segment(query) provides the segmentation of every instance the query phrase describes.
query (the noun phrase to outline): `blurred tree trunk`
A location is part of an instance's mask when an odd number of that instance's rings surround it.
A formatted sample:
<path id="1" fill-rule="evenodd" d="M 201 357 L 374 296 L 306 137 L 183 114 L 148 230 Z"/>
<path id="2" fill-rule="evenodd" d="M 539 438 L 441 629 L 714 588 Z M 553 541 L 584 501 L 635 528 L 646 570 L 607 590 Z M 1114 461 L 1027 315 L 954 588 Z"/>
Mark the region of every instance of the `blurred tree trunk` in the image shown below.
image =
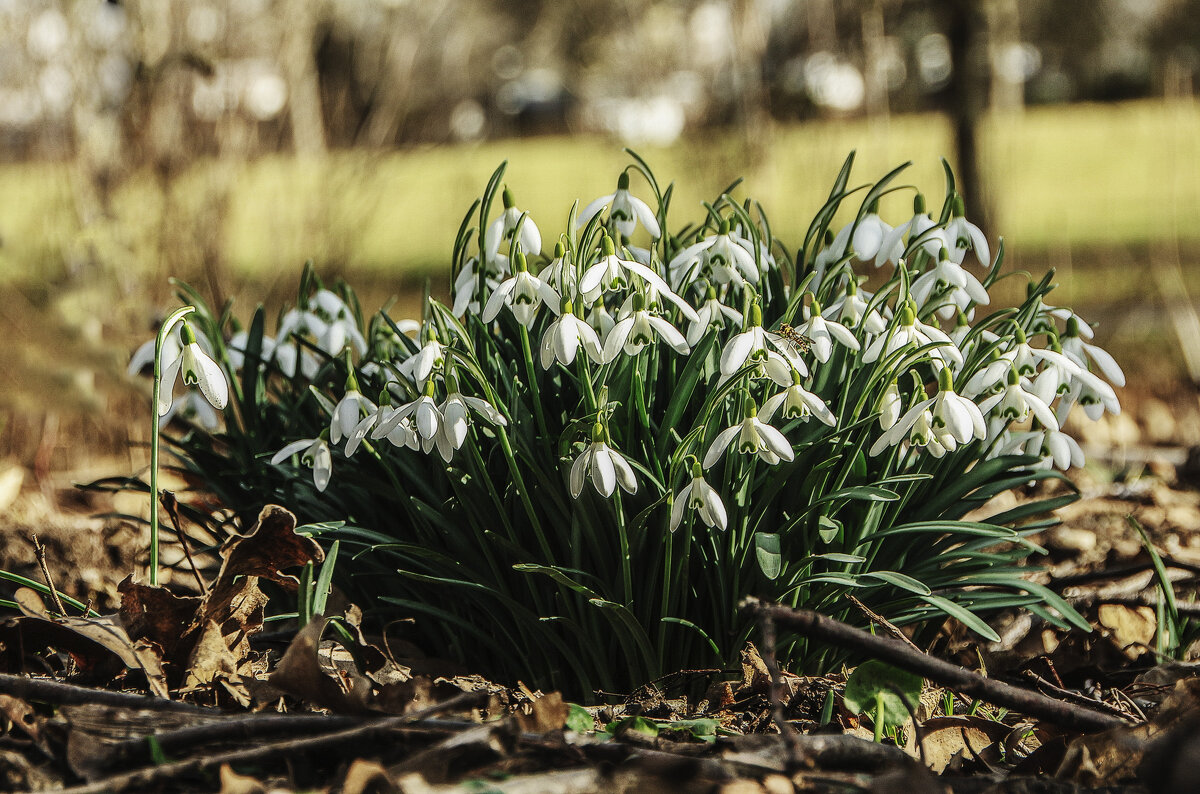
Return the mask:
<path id="1" fill-rule="evenodd" d="M 981 0 L 937 0 L 939 16 L 947 21 L 946 31 L 952 57 L 952 75 L 947 91 L 948 111 L 952 119 L 957 159 L 956 184 L 965 204 L 968 216 L 990 236 L 992 213 L 982 176 L 978 146 L 978 121 L 986 104 L 989 70 L 986 57 L 986 22 Z"/>
<path id="2" fill-rule="evenodd" d="M 285 72 L 289 93 L 288 104 L 295 152 L 300 155 L 324 155 L 327 147 L 315 53 L 317 22 L 326 13 L 324 3 L 315 4 L 309 0 L 292 0 L 286 6 L 281 22 L 284 26 L 281 65 Z"/>

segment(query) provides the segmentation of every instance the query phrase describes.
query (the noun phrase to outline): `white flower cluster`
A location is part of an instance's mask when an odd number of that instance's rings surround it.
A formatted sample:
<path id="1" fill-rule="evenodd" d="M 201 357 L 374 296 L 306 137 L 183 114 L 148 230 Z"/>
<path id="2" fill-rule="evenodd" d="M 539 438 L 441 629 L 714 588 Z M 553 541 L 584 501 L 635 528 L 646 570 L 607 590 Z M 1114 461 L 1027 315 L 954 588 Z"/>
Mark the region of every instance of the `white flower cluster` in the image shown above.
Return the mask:
<path id="1" fill-rule="evenodd" d="M 710 390 L 721 389 L 725 399 L 709 426 L 670 459 L 694 463 L 671 471 L 680 486 L 672 501 L 671 530 L 692 513 L 708 526 L 725 528 L 728 515 L 721 495 L 704 477 L 715 467 L 792 461 L 797 451 L 789 435 L 813 418 L 835 432 L 877 413 L 866 448 L 871 456 L 927 454 L 937 459 L 973 444 L 976 456 L 1025 453 L 1058 468 L 1083 465 L 1081 449 L 1061 428 L 1067 415 L 1077 403 L 1091 419 L 1121 410 L 1113 387 L 1125 382 L 1113 358 L 1090 342 L 1091 329 L 1070 311 L 1046 305 L 1035 295 L 1019 311 L 993 314 L 974 325 L 976 310 L 991 303 L 987 287 L 996 274 L 990 247 L 980 229 L 966 219 L 961 199 L 952 195 L 938 220 L 917 195 L 912 217 L 895 227 L 881 219 L 874 201 L 796 266 L 778 259 L 767 232 L 726 196 L 710 209 L 710 219 L 680 240 L 662 236 L 663 218 L 630 191 L 628 174 L 622 174 L 615 191 L 587 205 L 548 256 L 543 254 L 541 230 L 504 190 L 502 213 L 485 228 L 477 254 L 465 260 L 453 286 L 452 315 L 475 316 L 501 334 L 501 313 L 511 313 L 532 360 L 511 362 L 512 367 L 564 368 L 578 380 L 603 386 L 610 375 L 652 346 L 687 358 L 713 328 L 718 344 Z M 360 370 L 384 385 L 381 405 L 360 393 L 352 370 L 343 398 L 329 405 L 329 437 L 294 441 L 275 454 L 274 464 L 301 452 L 321 490 L 329 482 L 332 443 L 350 457 L 368 440 L 439 454 L 448 464 L 467 441 L 473 415 L 501 428 L 513 420 L 490 387 L 454 360 L 471 354 L 470 340 L 457 338 L 461 325 L 425 321 L 399 360 L 365 362 Z M 579 451 L 567 470 L 568 491 L 578 499 L 587 481 L 604 497 L 638 491 L 637 469 L 651 466 L 616 449 L 601 400 L 590 437 L 572 439 Z M 279 338 L 304 334 L 332 356 L 349 344 L 360 357 L 367 348 L 343 304 L 320 294 L 281 329 Z M 268 349 L 285 373 L 312 371 L 301 348 L 281 357 L 283 343 Z M 764 306 L 783 304 L 788 313 L 764 319 Z M 845 394 L 850 382 L 867 383 L 868 394 Z M 482 398 L 459 390 L 468 378 Z M 633 236 L 649 237 L 649 248 L 634 247 Z M 845 373 L 872 372 L 856 381 Z M 823 377 L 834 366 L 842 376 Z"/>

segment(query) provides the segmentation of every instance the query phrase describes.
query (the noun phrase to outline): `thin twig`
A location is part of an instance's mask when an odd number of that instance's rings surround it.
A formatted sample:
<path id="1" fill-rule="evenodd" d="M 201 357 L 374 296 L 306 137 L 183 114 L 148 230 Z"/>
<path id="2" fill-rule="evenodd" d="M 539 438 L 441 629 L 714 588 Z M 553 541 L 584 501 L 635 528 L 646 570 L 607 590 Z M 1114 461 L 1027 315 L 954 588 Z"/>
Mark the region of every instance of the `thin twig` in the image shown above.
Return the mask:
<path id="1" fill-rule="evenodd" d="M 876 636 L 814 612 L 767 604 L 756 599 L 746 599 L 741 609 L 770 615 L 776 623 L 802 635 L 827 642 L 883 660 L 896 667 L 910 671 L 953 690 L 959 691 L 981 700 L 1040 718 L 1063 727 L 1083 732 L 1100 731 L 1129 724 L 1126 719 L 1050 698 L 1039 693 L 1012 686 L 916 651 L 893 639 Z"/>
<path id="2" fill-rule="evenodd" d="M 1133 608 L 1144 607 L 1155 609 L 1158 605 L 1158 598 L 1154 596 L 1104 596 L 1098 593 L 1090 593 L 1066 599 L 1072 606 L 1087 607 L 1102 605 L 1113 605 Z M 1179 615 L 1186 617 L 1200 617 L 1200 603 L 1177 603 L 1177 611 Z"/>
<path id="3" fill-rule="evenodd" d="M 789 767 L 794 769 L 804 762 L 805 758 L 801 753 L 796 737 L 798 731 L 786 721 L 782 700 L 782 675 L 775 655 L 776 641 L 775 627 L 770 615 L 759 613 L 759 628 L 762 634 L 764 647 L 760 655 L 771 676 L 769 695 L 773 720 L 783 738 L 787 753 Z"/>
<path id="4" fill-rule="evenodd" d="M 1153 570 L 1153 562 L 1145 560 L 1071 575 L 1053 578 L 1047 585 L 1052 589 L 1060 592 L 1066 588 L 1090 583 L 1096 581 L 1117 579 L 1138 573 Z M 1165 567 L 1169 569 L 1173 568 L 1195 574 L 1200 574 L 1200 564 L 1178 560 L 1163 556 L 1162 561 Z"/>
<path id="5" fill-rule="evenodd" d="M 194 713 L 198 714 L 221 715 L 222 711 L 152 696 L 81 687 L 57 681 L 0 673 L 0 693 L 27 700 L 62 705 L 93 704 L 123 708 Z"/>
<path id="6" fill-rule="evenodd" d="M 31 535 L 36 558 L 59 615 L 66 617 L 66 612 L 57 589 L 54 584 L 48 564 L 46 548 L 39 540 L 35 532 Z"/>
<path id="7" fill-rule="evenodd" d="M 894 637 L 903 642 L 917 652 L 922 652 L 920 648 L 906 635 L 896 626 L 881 615 L 873 611 L 857 598 L 852 595 L 848 595 L 845 597 L 869 619 L 881 627 Z"/>
<path id="8" fill-rule="evenodd" d="M 1076 703 L 1122 717 L 1128 716 L 1124 711 L 1111 705 L 1063 687 L 1059 686 L 1030 670 L 1026 670 L 1021 674 L 1032 682 L 1041 690 L 1047 690 L 1060 699 Z"/>
<path id="9" fill-rule="evenodd" d="M 179 520 L 177 500 L 172 491 L 164 490 L 160 496 L 160 502 L 167 512 L 183 550 L 201 594 L 207 593 L 208 589 L 192 556 L 190 545 L 182 528 Z"/>
<path id="10" fill-rule="evenodd" d="M 442 712 L 476 704 L 487 695 L 485 690 L 474 692 L 467 692 L 412 714 L 386 718 L 316 736 L 261 744 L 248 748 L 198 757 L 112 776 L 86 785 L 62 790 L 66 794 L 98 794 L 128 789 L 145 790 L 189 774 L 230 764 L 257 762 L 294 754 L 308 756 L 314 752 L 331 747 L 364 740 L 374 735 L 386 733 Z"/>

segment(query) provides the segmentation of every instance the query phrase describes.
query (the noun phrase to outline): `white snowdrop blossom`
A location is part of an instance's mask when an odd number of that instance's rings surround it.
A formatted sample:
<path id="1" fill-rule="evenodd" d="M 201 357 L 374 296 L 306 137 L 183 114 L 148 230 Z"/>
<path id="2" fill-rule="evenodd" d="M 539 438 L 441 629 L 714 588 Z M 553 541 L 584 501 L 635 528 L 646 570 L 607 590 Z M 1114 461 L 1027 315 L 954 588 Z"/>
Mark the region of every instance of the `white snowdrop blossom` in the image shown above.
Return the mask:
<path id="1" fill-rule="evenodd" d="M 913 446 L 923 447 L 936 458 L 974 439 L 985 439 L 986 425 L 979 406 L 954 392 L 951 370 L 944 366 L 939 375 L 939 391 L 935 396 L 919 402 L 908 411 L 872 445 L 868 453 L 873 456 L 906 440 Z"/>
<path id="2" fill-rule="evenodd" d="M 717 284 L 722 285 L 731 283 L 740 286 L 745 282 L 757 284 L 760 277 L 760 268 L 755 259 L 753 242 L 732 232 L 728 220 L 722 220 L 718 232 L 686 248 L 675 256 L 668 265 L 670 280 L 676 289 L 700 277 L 706 277 Z"/>
<path id="3" fill-rule="evenodd" d="M 596 331 L 587 323 L 575 316 L 571 302 L 564 298 L 560 315 L 548 326 L 541 341 L 539 353 L 540 361 L 544 369 L 549 369 L 556 359 L 567 367 L 573 362 L 577 351 L 581 346 L 588 357 L 596 363 L 603 363 L 603 349 Z"/>
<path id="4" fill-rule="evenodd" d="M 860 293 L 855 279 L 851 278 L 847 281 L 845 292 L 827 307 L 827 313 L 849 328 L 860 328 L 869 335 L 876 335 L 884 332 L 887 327 L 887 320 L 878 309 L 871 308 L 869 304 L 872 294 L 868 292 Z"/>
<path id="5" fill-rule="evenodd" d="M 1080 325 L 1077 318 L 1073 317 L 1067 321 L 1067 330 L 1061 341 L 1063 354 L 1084 369 L 1088 368 L 1088 358 L 1092 361 L 1108 381 L 1119 388 L 1126 385 L 1124 373 L 1111 354 L 1094 344 L 1084 342 L 1080 332 Z"/>
<path id="6" fill-rule="evenodd" d="M 401 375 L 410 379 L 419 386 L 423 386 L 435 369 L 442 367 L 445 362 L 445 353 L 446 345 L 439 341 L 433 326 L 426 326 L 424 334 L 424 342 L 419 350 L 400 364 L 398 368 Z"/>
<path id="7" fill-rule="evenodd" d="M 479 414 L 492 423 L 501 426 L 507 425 L 506 419 L 496 408 L 483 399 L 462 394 L 453 381 L 448 386 L 450 392 L 439 408 L 443 419 L 439 432 L 435 438 L 435 444 L 446 463 L 450 461 L 454 451 L 460 449 L 465 442 L 469 427 L 469 418 L 471 410 Z"/>
<path id="8" fill-rule="evenodd" d="M 189 390 L 171 402 L 167 412 L 159 416 L 159 428 L 166 427 L 174 417 L 178 416 L 192 420 L 197 425 L 209 431 L 216 430 L 220 425 L 220 415 L 200 392 Z"/>
<path id="9" fill-rule="evenodd" d="M 760 304 L 752 304 L 748 328 L 730 339 L 722 350 L 719 363 L 721 375 L 719 383 L 723 383 L 740 369 L 748 364 L 755 363 L 760 365 L 756 377 L 766 376 L 781 386 L 789 386 L 792 381 L 791 371 L 795 370 L 804 376 L 808 376 L 808 368 L 791 342 L 776 334 L 765 331 L 761 325 L 762 312 Z"/>
<path id="10" fill-rule="evenodd" d="M 460 317 L 469 311 L 473 313 L 478 312 L 480 307 L 477 295 L 480 264 L 478 258 L 471 258 L 463 266 L 453 284 L 453 293 L 452 314 Z M 502 278 L 510 272 L 508 256 L 498 254 L 484 264 L 484 287 L 490 293 L 498 287 Z"/>
<path id="11" fill-rule="evenodd" d="M 331 416 L 329 435 L 331 443 L 336 444 L 341 443 L 342 439 L 351 437 L 365 414 L 369 416 L 377 413 L 377 408 L 374 402 L 364 396 L 358 391 L 356 382 L 351 381 L 347 386 L 347 390 L 336 406 Z M 348 450 L 347 455 L 351 454 Z"/>
<path id="12" fill-rule="evenodd" d="M 994 411 L 999 418 L 1008 421 L 1025 422 L 1031 413 L 1046 427 L 1058 428 L 1058 423 L 1054 413 L 1050 407 L 1027 382 L 1020 377 L 1014 368 L 1010 365 L 1006 386 L 1002 391 L 987 398 L 978 404 L 979 410 L 985 414 Z"/>
<path id="13" fill-rule="evenodd" d="M 793 381 L 792 385 L 765 400 L 757 414 L 762 422 L 770 423 L 777 411 L 781 409 L 781 415 L 784 420 L 798 419 L 805 422 L 810 416 L 814 416 L 829 427 L 837 425 L 837 418 L 821 398 L 803 388 L 799 373 L 793 371 Z"/>
<path id="14" fill-rule="evenodd" d="M 323 492 L 329 483 L 332 472 L 332 455 L 327 441 L 321 437 L 314 439 L 303 439 L 290 443 L 278 451 L 271 460 L 272 465 L 278 465 L 295 454 L 300 453 L 302 464 L 311 468 L 315 485 L 319 491 Z"/>
<path id="15" fill-rule="evenodd" d="M 639 306 L 642 300 L 641 294 L 635 294 L 634 310 L 626 317 L 617 322 L 609 332 L 604 342 L 602 363 L 611 363 L 622 350 L 627 356 L 637 356 L 644 347 L 652 343 L 656 335 L 680 355 L 690 352 L 690 347 L 682 333 L 666 320 Z"/>
<path id="16" fill-rule="evenodd" d="M 484 235 L 484 249 L 489 257 L 494 258 L 498 255 L 502 244 L 507 252 L 509 244 L 515 234 L 518 250 L 528 255 L 535 255 L 541 252 L 542 241 L 540 231 L 532 219 L 515 207 L 511 193 L 506 186 L 502 194 L 503 211 L 500 217 L 496 218 L 486 229 Z"/>
<path id="17" fill-rule="evenodd" d="M 688 343 L 694 346 L 701 340 L 708 329 L 713 326 L 724 327 L 727 321 L 739 325 L 743 322 L 742 313 L 726 305 L 719 300 L 714 288 L 710 286 L 707 291 L 706 301 L 696 311 L 697 319 L 690 322 L 686 338 Z"/>
<path id="18" fill-rule="evenodd" d="M 1058 429 L 1039 428 L 1035 430 L 1012 434 L 1008 441 L 998 450 L 997 454 L 1024 454 L 1036 456 L 1041 459 L 1038 466 L 1042 468 L 1056 467 L 1064 471 L 1072 467 L 1081 467 L 1085 465 L 1085 456 L 1079 445 L 1072 437 Z"/>
<path id="19" fill-rule="evenodd" d="M 676 531 L 682 522 L 686 510 L 694 510 L 707 527 L 719 529 L 725 529 L 727 525 L 727 513 L 718 492 L 704 480 L 702 469 L 698 463 L 693 464 L 691 481 L 675 496 L 671 511 L 669 528 L 672 533 Z"/>
<path id="20" fill-rule="evenodd" d="M 226 346 L 227 357 L 233 370 L 240 371 L 244 368 L 249 345 L 249 332 L 244 329 L 233 334 Z M 274 339 L 264 335 L 261 339 L 261 344 L 259 356 L 260 368 L 273 359 L 276 343 Z"/>
<path id="21" fill-rule="evenodd" d="M 882 220 L 878 214 L 878 202 L 875 202 L 869 212 L 859 219 L 851 237 L 851 246 L 856 257 L 863 261 L 870 261 L 875 259 L 878 255 L 888 234 L 892 233 L 893 227 Z"/>
<path id="22" fill-rule="evenodd" d="M 577 217 L 577 228 L 581 228 L 606 206 L 609 206 L 609 217 L 619 232 L 626 237 L 631 237 L 639 221 L 644 226 L 652 238 L 657 239 L 662 235 L 656 215 L 645 202 L 629 193 L 629 175 L 623 171 L 618 180 L 618 187 L 615 193 L 600 197 L 587 204 Z"/>
<path id="23" fill-rule="evenodd" d="M 578 500 L 589 474 L 592 483 L 598 493 L 607 498 L 612 495 L 617 485 L 630 494 L 636 493 L 638 487 L 632 467 L 620 453 L 609 446 L 605 440 L 605 431 L 600 423 L 596 423 L 592 435 L 592 441 L 572 464 L 569 475 L 569 486 L 572 497 Z"/>
<path id="24" fill-rule="evenodd" d="M 163 365 L 160 375 L 160 389 L 157 410 L 160 417 L 170 411 L 176 378 L 181 376 L 185 385 L 197 387 L 209 403 L 218 410 L 224 409 L 228 400 L 228 384 L 223 370 L 198 344 L 196 334 L 185 320 L 181 329 L 182 346 L 177 356 Z"/>
<path id="25" fill-rule="evenodd" d="M 579 282 L 579 290 L 585 302 L 593 303 L 605 292 L 612 292 L 626 288 L 629 284 L 629 275 L 636 275 L 659 295 L 679 308 L 686 318 L 693 321 L 697 319 L 696 311 L 682 298 L 673 291 L 664 279 L 651 269 L 640 263 L 618 257 L 615 253 L 615 248 L 611 238 L 605 236 L 602 240 L 602 256 L 597 262 L 584 271 Z"/>
<path id="26" fill-rule="evenodd" d="M 902 241 L 907 233 L 907 247 L 919 242 L 922 248 L 932 257 L 936 259 L 941 248 L 948 247 L 944 230 L 935 228 L 937 224 L 926 210 L 925 198 L 919 192 L 914 199 L 914 214 L 912 218 L 885 234 L 875 258 L 875 264 L 877 268 L 886 262 L 897 263 L 903 258 L 906 246 Z"/>
<path id="27" fill-rule="evenodd" d="M 794 459 L 794 453 L 790 443 L 780 431 L 759 419 L 752 398 L 747 397 L 744 406 L 744 417 L 743 421 L 721 431 L 716 437 L 705 454 L 702 464 L 705 469 L 710 468 L 720 460 L 732 442 L 737 439 L 736 450 L 742 454 L 755 454 L 766 463 L 773 465 L 783 460 L 790 461 Z"/>
<path id="28" fill-rule="evenodd" d="M 955 195 L 951 202 L 951 218 L 944 230 L 943 234 L 948 244 L 950 260 L 960 265 L 963 261 L 967 250 L 973 250 L 980 264 L 988 268 L 991 264 L 990 248 L 985 235 L 978 227 L 964 218 L 964 206 L 962 196 Z"/>
<path id="29" fill-rule="evenodd" d="M 858 351 L 861 345 L 850 330 L 836 321 L 826 319 L 822 316 L 820 303 L 813 299 L 804 312 L 807 318 L 804 323 L 796 328 L 797 332 L 809 338 L 814 358 L 823 363 L 828 362 L 832 354 L 834 340 L 854 351 Z"/>
<path id="30" fill-rule="evenodd" d="M 502 307 L 508 306 L 519 323 L 527 327 L 531 327 L 544 300 L 548 305 L 557 305 L 560 300 L 559 294 L 550 286 L 529 272 L 524 254 L 519 251 L 515 258 L 515 274 L 498 285 L 483 309 L 482 316 L 483 322 L 491 322 L 498 314 Z"/>
<path id="31" fill-rule="evenodd" d="M 964 362 L 961 353 L 950 338 L 938 328 L 923 323 L 916 319 L 915 313 L 910 305 L 906 305 L 901 311 L 899 324 L 879 336 L 867 347 L 862 356 L 862 362 L 867 363 L 886 358 L 899 350 L 933 344 L 939 345 L 928 350 L 928 355 L 938 363 L 960 369 Z"/>
<path id="32" fill-rule="evenodd" d="M 990 302 L 990 297 L 980 281 L 959 264 L 950 259 L 946 248 L 939 249 L 937 264 L 934 268 L 924 273 L 913 282 L 910 291 L 911 297 L 921 307 L 927 306 L 931 299 L 945 299 L 949 301 L 940 304 L 937 311 L 940 316 L 947 319 L 955 314 L 956 310 L 965 311 L 973 304 L 986 305 Z"/>
<path id="33" fill-rule="evenodd" d="M 892 379 L 876 403 L 875 409 L 879 414 L 879 423 L 881 428 L 886 431 L 894 426 L 900 418 L 903 405 L 903 401 L 900 394 L 897 381 Z"/>

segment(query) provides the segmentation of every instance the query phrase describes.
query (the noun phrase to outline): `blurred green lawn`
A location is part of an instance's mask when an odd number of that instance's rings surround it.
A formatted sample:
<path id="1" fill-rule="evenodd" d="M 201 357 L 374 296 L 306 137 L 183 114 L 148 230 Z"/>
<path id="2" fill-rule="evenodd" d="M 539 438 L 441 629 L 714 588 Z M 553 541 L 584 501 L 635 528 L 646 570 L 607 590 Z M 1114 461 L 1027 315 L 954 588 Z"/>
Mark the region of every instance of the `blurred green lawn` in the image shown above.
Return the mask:
<path id="1" fill-rule="evenodd" d="M 318 162 L 277 155 L 246 164 L 206 161 L 184 173 L 165 195 L 149 174 L 131 179 L 115 194 L 110 218 L 83 223 L 74 187 L 80 177 L 71 163 L 0 165 L 0 283 L 61 278 L 84 263 L 97 262 L 123 273 L 159 279 L 180 272 L 195 276 L 193 247 L 208 248 L 233 277 L 255 282 L 279 273 L 294 274 L 308 257 L 345 273 L 382 277 L 438 272 L 446 263 L 462 216 L 499 161 L 510 161 L 506 179 L 522 209 L 528 209 L 550 241 L 565 222 L 570 202 L 612 192 L 617 172 L 630 161 L 615 143 L 594 137 L 552 137 L 376 154 L 344 151 Z M 996 210 L 996 227 L 1016 251 L 1051 253 L 1099 247 L 1200 240 L 1200 104 L 1141 102 L 1114 105 L 1035 108 L 1020 115 L 988 118 L 982 136 L 983 170 Z M 701 218 L 700 200 L 711 200 L 737 176 L 746 178 L 740 194 L 755 197 L 767 208 L 777 236 L 794 249 L 849 150 L 858 150 L 854 183 L 876 179 L 901 161 L 915 161 L 903 181 L 921 187 L 936 205 L 944 189 L 939 157 L 952 149 L 948 122 L 940 116 L 919 114 L 882 121 L 830 122 L 774 127 L 757 143 L 758 157 L 736 134 L 705 134 L 668 149 L 641 151 L 663 183 L 676 182 L 673 217 L 680 222 Z M 903 192 L 885 202 L 884 214 L 897 222 L 907 217 L 911 192 Z M 634 192 L 648 192 L 635 178 Z"/>

